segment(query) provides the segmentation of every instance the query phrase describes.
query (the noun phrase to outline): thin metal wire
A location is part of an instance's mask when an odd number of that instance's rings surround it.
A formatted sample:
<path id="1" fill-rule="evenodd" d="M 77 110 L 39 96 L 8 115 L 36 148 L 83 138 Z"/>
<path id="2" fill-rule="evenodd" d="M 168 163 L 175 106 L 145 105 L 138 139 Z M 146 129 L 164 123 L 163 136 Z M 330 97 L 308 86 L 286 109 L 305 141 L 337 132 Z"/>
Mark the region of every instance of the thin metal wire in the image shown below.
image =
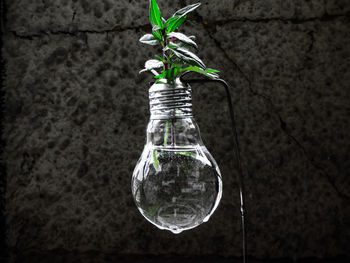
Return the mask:
<path id="1" fill-rule="evenodd" d="M 184 79 L 184 76 L 191 72 L 185 72 L 180 78 L 181 81 L 189 84 L 192 83 L 212 83 L 214 82 L 219 83 L 225 88 L 231 121 L 232 127 L 233 137 L 232 139 L 234 155 L 235 156 L 238 170 L 238 174 L 237 177 L 239 186 L 240 202 L 241 221 L 242 231 L 242 249 L 243 263 L 246 263 L 246 237 L 245 214 L 245 207 L 244 190 L 244 186 L 243 175 L 240 157 L 240 149 L 239 145 L 234 112 L 231 95 L 228 84 L 224 80 L 220 79 Z"/>

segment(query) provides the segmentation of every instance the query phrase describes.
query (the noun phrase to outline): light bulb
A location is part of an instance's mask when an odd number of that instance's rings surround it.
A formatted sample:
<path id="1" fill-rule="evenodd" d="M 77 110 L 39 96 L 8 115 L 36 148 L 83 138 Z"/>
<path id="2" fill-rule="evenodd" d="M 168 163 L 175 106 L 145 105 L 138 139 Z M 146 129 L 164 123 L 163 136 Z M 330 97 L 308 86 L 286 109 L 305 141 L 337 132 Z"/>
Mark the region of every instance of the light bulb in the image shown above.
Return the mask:
<path id="1" fill-rule="evenodd" d="M 159 83 L 152 86 L 149 91 L 151 117 L 147 129 L 147 140 L 140 158 L 134 170 L 132 178 L 132 191 L 135 202 L 142 215 L 150 222 L 159 228 L 171 231 L 176 234 L 193 228 L 208 220 L 219 204 L 222 193 L 222 183 L 220 171 L 214 159 L 202 142 L 199 129 L 192 115 L 192 99 L 190 86 L 183 83 L 178 79 L 172 83 L 163 78 Z"/>

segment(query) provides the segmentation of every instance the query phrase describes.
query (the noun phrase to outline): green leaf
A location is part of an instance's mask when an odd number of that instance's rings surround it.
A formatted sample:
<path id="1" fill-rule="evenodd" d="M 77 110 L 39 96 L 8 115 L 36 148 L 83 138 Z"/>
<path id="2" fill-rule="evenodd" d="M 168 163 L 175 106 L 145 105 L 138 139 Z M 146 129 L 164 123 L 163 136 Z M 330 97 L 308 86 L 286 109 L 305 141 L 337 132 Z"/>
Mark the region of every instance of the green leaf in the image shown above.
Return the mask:
<path id="1" fill-rule="evenodd" d="M 167 20 L 164 25 L 164 28 L 167 30 L 171 23 L 172 25 L 176 20 L 177 22 L 178 16 L 174 16 L 176 17 L 172 17 Z"/>
<path id="2" fill-rule="evenodd" d="M 163 63 L 161 61 L 154 59 L 146 61 L 145 65 L 145 69 L 142 70 L 138 73 L 140 74 L 147 71 L 151 71 L 155 76 L 157 76 L 159 75 L 157 71 L 154 70 L 154 69 L 163 67 Z"/>
<path id="3" fill-rule="evenodd" d="M 158 40 L 162 40 L 161 33 L 161 29 L 158 25 L 154 25 L 152 29 L 152 32 L 154 35 Z"/>
<path id="4" fill-rule="evenodd" d="M 168 35 L 168 37 L 172 38 L 172 37 L 176 38 L 182 42 L 197 49 L 198 47 L 196 43 L 189 37 L 188 37 L 185 35 L 181 33 L 177 32 L 170 32 Z"/>
<path id="5" fill-rule="evenodd" d="M 160 61 L 155 59 L 151 59 L 151 60 L 146 61 L 145 65 L 145 69 L 149 70 L 157 68 L 159 68 L 163 67 L 163 63 Z"/>
<path id="6" fill-rule="evenodd" d="M 180 71 L 177 65 L 173 64 L 171 68 L 165 71 L 161 71 L 163 72 L 159 75 L 155 76 L 155 78 L 159 80 L 163 78 L 165 78 L 169 80 L 174 80 L 180 72 Z"/>
<path id="7" fill-rule="evenodd" d="M 156 58 L 164 63 L 166 63 L 166 61 L 164 60 L 165 59 L 159 56 L 156 56 Z"/>
<path id="8" fill-rule="evenodd" d="M 171 68 L 167 70 L 167 78 L 168 80 L 172 80 L 173 79 L 173 75 L 174 73 L 173 68 Z"/>
<path id="9" fill-rule="evenodd" d="M 200 67 L 201 68 L 205 69 L 206 67 L 205 65 L 200 58 L 193 53 L 183 48 L 177 47 L 179 48 L 170 48 L 176 56 L 188 63 L 188 64 Z"/>
<path id="10" fill-rule="evenodd" d="M 200 3 L 195 4 L 189 5 L 177 11 L 173 16 L 177 16 L 181 17 L 184 16 L 193 11 L 202 4 Z"/>
<path id="11" fill-rule="evenodd" d="M 154 25 L 152 29 L 153 31 L 157 31 L 161 30 L 161 27 L 157 25 Z"/>
<path id="12" fill-rule="evenodd" d="M 182 23 L 186 20 L 187 16 L 181 16 L 183 17 L 179 17 L 175 20 L 170 23 L 169 24 L 167 29 L 166 32 L 167 33 L 175 31 Z"/>
<path id="13" fill-rule="evenodd" d="M 179 72 L 179 68 L 175 65 L 176 67 L 172 70 L 174 71 L 173 74 L 173 78 L 175 79 L 180 71 Z"/>
<path id="14" fill-rule="evenodd" d="M 208 68 L 205 70 L 209 73 L 216 73 L 220 72 L 220 71 Z"/>
<path id="15" fill-rule="evenodd" d="M 169 43 L 168 48 L 174 48 L 175 49 L 179 48 L 179 46 L 174 44 L 170 44 Z"/>
<path id="16" fill-rule="evenodd" d="M 160 168 L 159 167 L 159 165 L 156 154 L 156 150 L 153 150 L 153 164 L 156 169 Z"/>
<path id="17" fill-rule="evenodd" d="M 186 20 L 187 14 L 191 12 L 201 5 L 202 4 L 198 3 L 196 4 L 190 5 L 183 8 L 177 11 L 166 23 L 167 27 L 166 28 L 166 33 L 172 32 L 174 31 Z"/>
<path id="18" fill-rule="evenodd" d="M 196 66 L 191 66 L 186 68 L 185 68 L 180 71 L 182 72 L 187 71 L 191 71 L 199 73 L 208 77 L 212 79 L 216 79 L 220 76 L 218 74 L 214 73 L 207 72 L 207 71 L 203 69 Z"/>
<path id="19" fill-rule="evenodd" d="M 159 74 L 156 70 L 152 69 L 151 70 L 145 69 L 142 70 L 138 73 L 141 74 L 141 73 L 150 71 L 153 75 L 154 74 L 155 77 L 159 75 Z"/>
<path id="20" fill-rule="evenodd" d="M 180 68 L 186 64 L 186 62 L 179 58 L 175 58 L 172 63 L 173 63 L 179 67 Z"/>
<path id="21" fill-rule="evenodd" d="M 173 42 L 172 44 L 169 44 L 163 48 L 163 52 L 165 52 L 172 49 L 172 48 L 175 49 L 181 47 L 177 45 L 176 46 Z M 172 58 L 173 55 L 170 54 L 169 58 Z"/>
<path id="22" fill-rule="evenodd" d="M 162 71 L 162 73 L 154 77 L 157 79 L 160 79 L 165 77 L 167 73 L 167 71 Z"/>
<path id="23" fill-rule="evenodd" d="M 169 45 L 174 46 L 175 44 L 176 48 L 182 48 L 188 51 L 190 51 L 190 45 L 189 47 L 186 43 L 179 41 L 180 42 L 176 42 L 176 44 L 172 42 L 169 43 L 171 44 Z"/>
<path id="24" fill-rule="evenodd" d="M 202 4 L 198 3 L 196 4 L 190 5 L 183 8 L 179 10 L 174 14 L 172 18 L 167 21 L 171 20 L 171 22 L 169 22 L 166 30 L 166 33 L 172 32 L 174 31 L 186 20 L 187 14 L 191 12 L 201 5 Z M 177 17 L 176 19 L 171 19 L 174 18 Z"/>
<path id="25" fill-rule="evenodd" d="M 153 35 L 159 40 L 162 40 L 161 34 L 157 31 L 152 31 Z"/>
<path id="26" fill-rule="evenodd" d="M 159 44 L 159 40 L 156 39 L 154 35 L 150 34 L 147 34 L 143 36 L 138 40 L 142 43 L 154 46 L 158 44 Z"/>
<path id="27" fill-rule="evenodd" d="M 158 6 L 156 0 L 150 0 L 150 14 L 149 16 L 152 27 L 156 25 L 157 25 L 161 28 L 163 27 L 163 23 L 161 18 L 161 14 Z"/>

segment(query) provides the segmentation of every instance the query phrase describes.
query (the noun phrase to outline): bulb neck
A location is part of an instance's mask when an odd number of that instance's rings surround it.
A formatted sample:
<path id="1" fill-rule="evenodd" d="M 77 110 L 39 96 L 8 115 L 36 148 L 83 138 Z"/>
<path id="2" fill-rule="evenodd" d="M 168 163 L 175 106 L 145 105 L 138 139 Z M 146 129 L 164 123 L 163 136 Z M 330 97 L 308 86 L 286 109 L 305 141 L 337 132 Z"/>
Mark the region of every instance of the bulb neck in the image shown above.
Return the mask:
<path id="1" fill-rule="evenodd" d="M 153 84 L 149 90 L 150 111 L 151 115 L 151 120 L 178 119 L 188 118 L 193 117 L 192 112 L 192 94 L 191 87 L 177 79 L 171 82 L 165 79 L 161 79 L 159 83 Z"/>

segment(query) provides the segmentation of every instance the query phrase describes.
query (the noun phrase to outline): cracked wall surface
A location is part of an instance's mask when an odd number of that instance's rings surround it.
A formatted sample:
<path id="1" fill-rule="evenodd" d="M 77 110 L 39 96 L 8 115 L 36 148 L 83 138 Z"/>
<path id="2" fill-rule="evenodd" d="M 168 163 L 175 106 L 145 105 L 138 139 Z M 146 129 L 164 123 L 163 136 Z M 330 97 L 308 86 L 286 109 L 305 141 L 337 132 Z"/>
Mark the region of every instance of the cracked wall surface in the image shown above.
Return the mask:
<path id="1" fill-rule="evenodd" d="M 209 222 L 193 230 L 177 235 L 158 230 L 143 219 L 133 203 L 130 186 L 131 174 L 143 147 L 148 119 L 148 84 L 150 76 L 138 74 L 145 61 L 156 54 L 155 49 L 139 44 L 138 39 L 149 30 L 147 1 L 78 0 L 42 1 L 7 0 L 3 54 L 6 66 L 4 139 L 7 144 L 3 158 L 7 169 L 5 207 L 8 246 L 10 253 L 16 256 L 46 251 L 61 251 L 54 254 L 98 252 L 105 254 L 130 255 L 241 256 L 241 243 L 238 190 L 234 174 L 230 141 L 231 132 L 224 92 L 212 86 L 194 87 L 194 110 L 205 143 L 217 161 L 223 174 L 224 192 L 220 206 Z M 349 170 L 350 58 L 350 2 L 346 0 L 267 0 L 207 0 L 180 30 L 197 36 L 198 54 L 209 67 L 220 69 L 222 78 L 230 84 L 235 107 L 246 189 L 248 256 L 256 258 L 329 258 L 349 255 L 350 217 Z M 192 1 L 168 1 L 157 1 L 166 16 Z M 91 255 L 87 261 L 99 262 Z"/>

